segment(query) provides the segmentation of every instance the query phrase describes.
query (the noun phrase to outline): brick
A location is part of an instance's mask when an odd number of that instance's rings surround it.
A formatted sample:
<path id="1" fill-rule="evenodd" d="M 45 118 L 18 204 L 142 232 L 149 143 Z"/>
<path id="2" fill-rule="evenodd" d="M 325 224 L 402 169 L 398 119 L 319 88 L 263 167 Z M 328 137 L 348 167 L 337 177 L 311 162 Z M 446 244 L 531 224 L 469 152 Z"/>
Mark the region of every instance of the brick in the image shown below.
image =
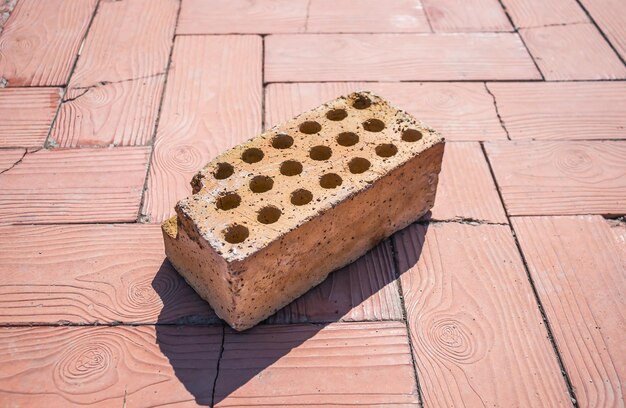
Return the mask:
<path id="1" fill-rule="evenodd" d="M 589 214 L 622 215 L 626 206 L 626 186 L 623 181 L 626 176 L 626 163 L 623 159 L 626 154 L 626 144 L 621 142 L 595 142 L 561 141 L 559 142 L 514 142 L 504 143 L 494 142 L 486 143 L 485 147 L 504 201 L 510 215 L 556 215 Z"/>
<path id="2" fill-rule="evenodd" d="M 601 216 L 579 216 L 575 217 L 514 217 L 512 221 L 536 288 L 549 322 L 566 371 L 572 383 L 579 406 L 620 406 L 624 404 L 623 385 L 626 379 L 626 351 L 623 341 L 623 335 L 626 330 L 626 302 L 623 295 L 623 289 L 626 285 L 626 252 L 620 251 L 606 221 Z"/>
<path id="3" fill-rule="evenodd" d="M 98 0 L 20 0 L 2 32 L 0 44 L 0 82 L 7 81 L 7 86 L 62 86 L 66 84 L 72 67 L 76 59 L 80 45 L 95 9 Z"/>
<path id="4" fill-rule="evenodd" d="M 404 34 L 400 35 L 384 34 L 354 34 L 332 35 L 328 34 L 294 35 L 271 35 L 265 38 L 265 80 L 269 82 L 360 81 L 437 80 L 541 79 L 538 72 L 519 37 L 512 33 L 450 34 Z"/>
<path id="5" fill-rule="evenodd" d="M 507 136 L 498 119 L 492 96 L 488 93 L 483 84 L 475 83 L 377 83 L 355 82 L 336 82 L 334 83 L 306 83 L 270 84 L 266 87 L 265 98 L 265 122 L 267 127 L 286 121 L 302 111 L 310 109 L 340 95 L 361 90 L 370 90 L 382 96 L 411 114 L 420 117 L 426 124 L 435 128 L 449 141 L 490 140 L 506 140 Z"/>
<path id="6" fill-rule="evenodd" d="M 626 69 L 610 46 L 602 37 L 594 25 L 587 23 L 571 25 L 521 29 L 520 33 L 546 80 L 572 80 L 621 79 L 626 78 Z"/>
<path id="7" fill-rule="evenodd" d="M 449 407 L 464 406 L 506 406 L 513 402 L 522 406 L 571 406 L 571 401 L 556 358 L 509 226 L 491 225 L 474 226 L 457 223 L 424 225 L 414 224 L 394 236 L 394 245 L 398 258 L 398 266 L 417 372 L 425 406 Z M 516 381 L 501 381 L 504 374 Z"/>
<path id="8" fill-rule="evenodd" d="M 237 330 L 249 328 L 319 283 L 333 270 L 361 256 L 378 242 L 421 216 L 432 207 L 443 153 L 443 140 L 434 130 L 424 127 L 403 111 L 398 111 L 373 94 L 356 93 L 327 103 L 226 152 L 209 163 L 192 181 L 194 195 L 179 202 L 176 207 L 177 215 L 163 224 L 166 253 L 173 264 L 202 297 L 210 302 L 217 314 Z M 319 255 L 311 259 L 312 251 Z"/>
<path id="9" fill-rule="evenodd" d="M 489 32 L 514 31 L 507 17 L 498 0 L 423 0 L 424 6 L 430 22 L 435 32 Z"/>
<path id="10" fill-rule="evenodd" d="M 576 0 L 502 0 L 507 12 L 511 17 L 516 27 L 523 28 L 540 27 L 550 25 L 557 25 L 588 22 L 588 18 L 578 4 Z"/>
<path id="11" fill-rule="evenodd" d="M 498 110 L 511 139 L 553 140 L 598 139 L 626 139 L 626 105 L 625 101 L 626 83 L 620 82 L 564 82 L 554 83 L 538 82 L 534 83 L 489 83 L 488 87 L 494 95 L 498 106 Z"/>
<path id="12" fill-rule="evenodd" d="M 598 25 L 601 31 L 606 35 L 608 39 L 623 59 L 626 60 L 626 3 L 620 0 L 581 0 L 581 3 L 591 15 L 594 20 Z"/>
<path id="13" fill-rule="evenodd" d="M 42 150 L 26 154 L 21 162 L 11 169 L 0 175 L 0 223 L 36 224 L 43 223 L 68 222 L 131 222 L 136 220 L 145 178 L 149 151 L 147 147 L 133 147 L 129 148 L 64 150 Z"/>

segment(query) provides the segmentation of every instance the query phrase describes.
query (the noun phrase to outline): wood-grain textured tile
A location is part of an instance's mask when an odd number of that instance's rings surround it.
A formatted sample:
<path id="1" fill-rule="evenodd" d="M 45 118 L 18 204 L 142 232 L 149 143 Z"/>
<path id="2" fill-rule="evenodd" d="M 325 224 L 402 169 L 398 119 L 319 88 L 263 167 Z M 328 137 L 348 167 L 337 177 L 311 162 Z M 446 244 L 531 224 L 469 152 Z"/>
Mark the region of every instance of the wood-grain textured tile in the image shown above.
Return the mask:
<path id="1" fill-rule="evenodd" d="M 190 180 L 198 170 L 219 153 L 258 134 L 261 128 L 262 84 L 261 75 L 262 41 L 259 36 L 179 36 L 176 40 L 173 53 L 172 67 L 164 97 L 162 112 L 156 138 L 143 212 L 152 222 L 161 222 L 170 216 L 177 201 L 191 194 Z"/>
<path id="2" fill-rule="evenodd" d="M 0 149 L 0 174 L 10 170 L 14 166 L 22 159 L 28 150 L 23 148 L 21 149 L 16 148 L 14 149 Z"/>
<path id="3" fill-rule="evenodd" d="M 119 225 L 60 225 L 38 226 L 0 226 L 0 273 L 3 277 L 0 287 L 1 304 L 0 313 L 0 324 L 48 324 L 69 323 L 78 324 L 145 323 L 197 323 L 218 322 L 209 305 L 197 296 L 165 259 L 160 227 L 152 225 L 123 224 Z"/>
<path id="4" fill-rule="evenodd" d="M 570 24 L 575 23 L 588 22 L 588 19 L 583 10 L 579 6 L 576 0 L 501 0 L 516 27 L 521 28 L 540 27 L 548 25 Z"/>
<path id="5" fill-rule="evenodd" d="M 13 11 L 0 37 L 0 83 L 3 79 L 8 82 L 7 86 L 61 86 L 67 84 L 69 75 L 78 53 L 80 45 L 95 9 L 97 0 L 20 0 Z"/>
<path id="6" fill-rule="evenodd" d="M 403 319 L 398 288 L 393 263 L 392 252 L 389 241 L 384 241 L 359 259 L 345 267 L 330 274 L 326 280 L 269 318 L 269 323 L 279 323 L 283 324 L 313 322 L 358 321 L 399 320 Z"/>
<path id="7" fill-rule="evenodd" d="M 271 82 L 300 81 L 341 81 L 450 80 L 513 79 L 536 79 L 541 78 L 519 37 L 511 33 L 448 34 L 353 34 L 333 35 L 329 34 L 291 35 L 271 35 L 265 38 L 265 81 Z"/>
<path id="8" fill-rule="evenodd" d="M 625 213 L 626 203 L 626 160 L 626 142 L 599 142 L 561 141 L 559 142 L 514 142 L 504 143 L 494 142 L 485 144 L 489 159 L 495 172 L 495 177 L 510 215 L 520 215 L 615 214 L 619 215 Z"/>
<path id="9" fill-rule="evenodd" d="M 178 5 L 175 0 L 128 0 L 124 1 L 105 1 L 101 3 L 87 37 L 51 136 L 53 142 L 63 147 L 91 146 L 123 146 L 146 145 L 152 137 L 171 47 Z"/>
<path id="10" fill-rule="evenodd" d="M 339 96 L 360 90 L 370 90 L 389 100 L 396 106 L 410 113 L 438 131 L 449 141 L 468 140 L 507 140 L 506 134 L 498 119 L 493 100 L 482 84 L 476 83 L 377 83 L 355 82 L 338 82 L 336 83 L 310 83 L 270 84 L 266 87 L 265 100 L 265 124 L 267 128 L 288 120 L 301 112 L 315 107 Z"/>
<path id="11" fill-rule="evenodd" d="M 0 90 L 0 136 L 0 147 L 39 147 L 43 146 L 60 100 L 61 88 L 6 88 Z"/>
<path id="12" fill-rule="evenodd" d="M 583 5 L 615 48 L 622 58 L 626 60 L 626 2 L 619 0 L 580 0 Z"/>
<path id="13" fill-rule="evenodd" d="M 217 363 L 221 346 L 222 328 L 183 328 L 167 326 L 120 327 L 24 327 L 0 328 L 0 400 L 14 406 L 57 407 L 80 406 L 85 405 L 102 407 L 121 406 L 133 407 L 140 406 L 191 405 L 195 406 L 194 395 L 186 388 L 202 389 L 195 398 L 201 404 L 210 403 L 213 383 L 217 373 Z"/>
<path id="14" fill-rule="evenodd" d="M 507 406 L 513 403 L 520 406 L 572 406 L 567 390 L 518 252 L 508 226 L 485 225 L 473 226 L 453 223 L 425 225 L 414 224 L 394 236 L 399 262 L 399 269 L 420 385 L 426 406 Z"/>
<path id="15" fill-rule="evenodd" d="M 626 68 L 592 23 L 582 23 L 562 26 L 553 26 L 525 29 L 521 29 L 520 33 L 546 80 L 579 80 L 622 79 L 626 78 Z"/>
<path id="16" fill-rule="evenodd" d="M 435 32 L 489 32 L 514 31 L 507 17 L 498 0 L 422 0 L 429 20 Z"/>
<path id="17" fill-rule="evenodd" d="M 626 254 L 620 251 L 606 221 L 601 216 L 579 216 L 575 217 L 525 217 L 513 218 L 513 224 L 531 274 L 550 324 L 566 370 L 572 382 L 579 406 L 617 407 L 624 406 L 624 385 L 626 381 L 626 346 L 623 339 L 626 328 L 626 302 L 623 291 L 626 286 Z"/>
<path id="18" fill-rule="evenodd" d="M 588 139 L 626 139 L 626 82 L 567 82 L 550 83 L 538 82 L 536 83 L 489 83 L 488 87 L 494 95 L 498 106 L 498 111 L 512 139 L 563 140 Z"/>
<path id="19" fill-rule="evenodd" d="M 416 406 L 418 402 L 416 385 L 412 365 L 405 324 L 401 322 L 337 323 L 326 326 L 304 325 L 272 326 L 258 326 L 244 333 L 226 332 L 219 376 L 216 384 L 215 401 L 217 407 L 242 406 L 300 406 L 311 405 Z"/>
<path id="20" fill-rule="evenodd" d="M 17 223 L 21 224 L 65 222 L 97 222 L 136 221 L 146 173 L 149 149 L 144 147 L 131 147 L 129 148 L 65 150 L 42 150 L 26 155 L 20 164 L 0 175 L 0 223 Z"/>

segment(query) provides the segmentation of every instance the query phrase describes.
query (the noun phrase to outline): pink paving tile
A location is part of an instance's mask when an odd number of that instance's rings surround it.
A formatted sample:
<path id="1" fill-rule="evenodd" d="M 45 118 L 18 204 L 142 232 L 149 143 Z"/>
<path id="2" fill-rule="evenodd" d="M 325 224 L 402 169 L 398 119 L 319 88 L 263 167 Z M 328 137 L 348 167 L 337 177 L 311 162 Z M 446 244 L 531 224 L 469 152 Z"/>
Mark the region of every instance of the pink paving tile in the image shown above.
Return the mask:
<path id="1" fill-rule="evenodd" d="M 119 2 L 109 1 L 101 3 L 86 40 L 51 136 L 52 141 L 63 147 L 120 145 L 126 146 L 147 144 L 152 137 L 171 47 L 178 5 L 175 0 L 133 0 Z"/>
<path id="2" fill-rule="evenodd" d="M 498 0 L 422 0 L 429 20 L 435 32 L 485 32 L 514 31 L 507 17 Z"/>
<path id="3" fill-rule="evenodd" d="M 626 328 L 626 303 L 623 293 L 626 282 L 626 261 L 625 252 L 620 252 L 608 225 L 601 216 L 579 216 L 575 217 L 527 217 L 513 218 L 513 224 L 542 304 L 552 329 L 555 340 L 572 383 L 578 404 L 582 407 L 597 406 L 622 406 L 625 402 L 623 385 L 626 381 L 626 350 L 623 339 Z"/>
<path id="4" fill-rule="evenodd" d="M 298 35 L 271 35 L 265 38 L 265 80 L 269 82 L 326 81 L 344 81 L 451 80 L 512 79 L 539 79 L 540 76 L 519 37 L 512 33 L 478 33 L 474 34 L 346 34 L 340 35 L 320 34 Z"/>
<path id="5" fill-rule="evenodd" d="M 153 324 L 190 323 L 213 323 L 218 321 L 211 309 L 184 281 L 165 259 L 162 236 L 159 226 L 132 224 L 110 225 L 91 225 L 7 226 L 0 227 L 0 248 L 3 255 L 0 259 L 0 273 L 3 277 L 0 287 L 1 306 L 0 311 L 0 324 L 94 324 L 129 323 Z"/>
<path id="6" fill-rule="evenodd" d="M 626 142 L 596 142 L 563 141 L 559 142 L 486 142 L 485 147 L 506 206 L 510 215 L 624 214 L 626 207 L 626 160 Z"/>
<path id="7" fill-rule="evenodd" d="M 555 83 L 537 82 L 535 83 L 491 83 L 487 85 L 495 97 L 500 115 L 512 139 L 563 140 L 586 139 L 626 139 L 626 82 L 563 82 Z"/>
<path id="8" fill-rule="evenodd" d="M 581 0 L 582 4 L 591 15 L 594 20 L 624 60 L 626 59 L 626 2 L 619 0 Z"/>
<path id="9" fill-rule="evenodd" d="M 32 224 L 62 222 L 127 222 L 136 221 L 146 173 L 149 151 L 147 147 L 134 147 L 130 148 L 63 150 L 42 150 L 26 155 L 18 165 L 0 175 L 0 223 Z"/>
<path id="10" fill-rule="evenodd" d="M 507 12 L 511 17 L 515 26 L 520 28 L 539 27 L 549 25 L 554 25 L 587 22 L 589 21 L 584 11 L 578 4 L 576 0 L 501 0 Z"/>
<path id="11" fill-rule="evenodd" d="M 405 324 L 401 322 L 378 322 L 374 323 L 336 323 L 322 327 L 313 325 L 259 326 L 243 333 L 237 333 L 227 330 L 224 341 L 224 349 L 215 391 L 215 402 L 217 407 L 241 406 L 299 406 L 312 405 L 417 406 L 418 398 Z"/>
<path id="12" fill-rule="evenodd" d="M 560 26 L 554 26 L 526 29 L 521 29 L 520 33 L 546 80 L 626 79 L 626 68 L 615 53 L 593 25 L 588 23 Z"/>
<path id="13" fill-rule="evenodd" d="M 9 171 L 13 167 L 19 163 L 26 153 L 27 149 L 21 148 L 23 149 L 0 149 L 0 174 Z"/>
<path id="14" fill-rule="evenodd" d="M 190 182 L 193 174 L 219 153 L 259 133 L 261 127 L 262 81 L 261 77 L 262 41 L 260 36 L 178 36 L 176 40 L 173 53 L 172 69 L 169 76 L 156 138 L 143 214 L 152 222 L 160 222 L 172 214 L 175 203 L 191 193 Z"/>
<path id="15" fill-rule="evenodd" d="M 9 86 L 56 86 L 65 85 L 78 53 L 80 46 L 98 0 L 20 0 L 2 32 L 0 39 L 0 83 L 5 79 Z"/>
<path id="16" fill-rule="evenodd" d="M 520 257 L 508 226 L 485 225 L 473 226 L 456 223 L 446 223 L 427 226 L 414 224 L 394 236 L 407 315 L 417 371 L 425 406 L 506 406 L 512 403 L 522 406 L 571 406 L 566 386 Z M 504 377 L 515 380 L 502 381 Z"/>
<path id="17" fill-rule="evenodd" d="M 222 328 L 157 326 L 121 327 L 10 327 L 0 328 L 0 400 L 16 406 L 61 407 L 86 405 L 102 407 L 121 406 L 194 405 L 198 403 L 207 406 L 210 402 L 221 348 Z"/>
<path id="18" fill-rule="evenodd" d="M 267 128 L 290 119 L 301 112 L 315 107 L 339 96 L 358 90 L 371 90 L 388 99 L 397 106 L 407 111 L 442 133 L 449 140 L 507 140 L 506 134 L 498 119 L 493 100 L 481 83 L 383 83 L 343 82 L 341 83 L 311 83 L 271 84 L 266 87 L 265 100 L 265 122 Z"/>
<path id="19" fill-rule="evenodd" d="M 40 147 L 44 144 L 60 100 L 61 88 L 6 88 L 0 90 L 0 136 L 0 147 Z"/>

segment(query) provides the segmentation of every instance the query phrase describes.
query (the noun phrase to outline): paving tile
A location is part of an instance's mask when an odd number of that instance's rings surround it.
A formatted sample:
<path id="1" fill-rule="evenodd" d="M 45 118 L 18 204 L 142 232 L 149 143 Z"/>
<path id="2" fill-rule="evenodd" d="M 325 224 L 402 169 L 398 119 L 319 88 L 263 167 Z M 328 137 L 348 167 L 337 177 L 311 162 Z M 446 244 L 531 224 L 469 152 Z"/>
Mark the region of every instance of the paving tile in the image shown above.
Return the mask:
<path id="1" fill-rule="evenodd" d="M 520 28 L 539 27 L 549 25 L 554 25 L 587 22 L 589 21 L 584 11 L 578 4 L 576 0 L 501 0 L 507 12 L 511 17 L 516 27 Z"/>
<path id="2" fill-rule="evenodd" d="M 53 131 L 50 136 L 54 143 L 63 147 L 92 146 L 127 146 L 148 144 L 153 133 L 171 47 L 178 6 L 176 0 L 129 0 L 102 2 L 87 37 Z"/>
<path id="3" fill-rule="evenodd" d="M 513 224 L 552 331 L 566 370 L 572 383 L 579 406 L 624 406 L 624 384 L 626 380 L 626 349 L 622 338 L 626 330 L 626 301 L 622 292 L 626 284 L 626 253 L 619 251 L 608 225 L 601 216 L 579 216 L 575 217 L 525 217 L 513 218 Z"/>
<path id="4" fill-rule="evenodd" d="M 398 288 L 393 264 L 392 251 L 388 240 L 383 242 L 354 262 L 330 274 L 326 280 L 269 318 L 268 322 L 274 324 L 281 324 L 315 322 L 401 320 L 403 318 Z"/>
<path id="5" fill-rule="evenodd" d="M 429 20 L 435 32 L 487 32 L 514 31 L 507 17 L 498 0 L 422 0 Z"/>
<path id="6" fill-rule="evenodd" d="M 488 86 L 495 97 L 500 115 L 512 139 L 563 140 L 588 139 L 626 139 L 626 83 L 622 82 L 537 82 L 535 83 L 489 83 Z"/>
<path id="7" fill-rule="evenodd" d="M 498 119 L 493 100 L 482 83 L 384 83 L 343 82 L 339 83 L 306 83 L 270 84 L 266 87 L 265 100 L 265 120 L 266 128 L 290 119 L 303 111 L 310 109 L 337 97 L 358 90 L 370 90 L 389 100 L 398 107 L 404 109 L 440 132 L 448 140 L 507 140 L 506 134 Z"/>
<path id="8" fill-rule="evenodd" d="M 394 236 L 408 321 L 422 395 L 426 406 L 506 406 L 514 402 L 520 406 L 572 406 L 567 390 L 513 238 L 508 226 L 490 225 L 473 226 L 456 223 L 426 225 L 414 224 Z M 516 381 L 502 381 L 503 376 Z"/>
<path id="9" fill-rule="evenodd" d="M 546 80 L 626 79 L 626 68 L 615 53 L 593 25 L 589 23 L 522 29 L 520 33 Z"/>
<path id="10" fill-rule="evenodd" d="M 0 273 L 3 277 L 0 287 L 2 306 L 0 310 L 0 324 L 54 324 L 63 323 L 84 324 L 139 323 L 143 324 L 200 323 L 216 323 L 218 319 L 207 304 L 184 281 L 165 259 L 162 236 L 159 226 L 142 224 L 92 225 L 0 226 L 0 246 L 3 256 L 0 260 Z"/>
<path id="11" fill-rule="evenodd" d="M 528 79 L 538 79 L 540 76 L 519 37 L 512 33 L 447 34 L 347 34 L 271 35 L 265 38 L 265 80 L 269 82 L 360 81 L 435 80 Z"/>
<path id="12" fill-rule="evenodd" d="M 594 20 L 624 60 L 626 60 L 626 2 L 619 0 L 581 0 L 582 4 L 591 15 Z"/>
<path id="13" fill-rule="evenodd" d="M 224 350 L 220 364 L 220 371 L 215 390 L 216 407 L 247 406 L 361 405 L 370 406 L 390 405 L 397 406 L 417 406 L 418 399 L 405 324 L 401 322 L 378 322 L 374 323 L 337 323 L 325 326 L 311 325 L 258 326 L 241 334 L 227 329 L 224 341 Z"/>
<path id="14" fill-rule="evenodd" d="M 18 165 L 0 175 L 0 223 L 32 224 L 62 222 L 125 222 L 136 221 L 146 173 L 149 151 L 148 147 L 132 147 L 128 148 L 65 150 L 42 150 L 26 155 Z"/>
<path id="15" fill-rule="evenodd" d="M 626 185 L 624 181 L 626 174 L 626 142 L 595 142 L 561 141 L 559 142 L 492 142 L 484 144 L 507 209 L 510 215 L 549 215 L 592 214 L 621 215 L 626 207 Z"/>
<path id="16" fill-rule="evenodd" d="M 0 327 L 0 400 L 19 406 L 39 406 L 60 407 L 86 405 L 103 407 L 120 406 L 195 405 L 194 399 L 202 405 L 210 401 L 222 339 L 222 328 L 183 328 L 168 326 L 121 327 Z"/>
<path id="17" fill-rule="evenodd" d="M 26 153 L 28 149 L 19 149 L 0 149 L 0 174 L 4 173 L 10 169 L 19 162 Z"/>
<path id="18" fill-rule="evenodd" d="M 9 86 L 61 86 L 66 84 L 80 46 L 98 0 L 20 0 L 3 30 L 0 39 L 0 83 L 6 80 Z"/>
<path id="19" fill-rule="evenodd" d="M 181 36 L 176 38 L 173 54 L 172 68 L 169 76 L 156 138 L 143 213 L 151 222 L 161 222 L 171 215 L 177 201 L 191 194 L 190 180 L 198 170 L 219 153 L 258 134 L 261 128 L 262 84 L 261 73 L 262 41 L 259 36 Z"/>

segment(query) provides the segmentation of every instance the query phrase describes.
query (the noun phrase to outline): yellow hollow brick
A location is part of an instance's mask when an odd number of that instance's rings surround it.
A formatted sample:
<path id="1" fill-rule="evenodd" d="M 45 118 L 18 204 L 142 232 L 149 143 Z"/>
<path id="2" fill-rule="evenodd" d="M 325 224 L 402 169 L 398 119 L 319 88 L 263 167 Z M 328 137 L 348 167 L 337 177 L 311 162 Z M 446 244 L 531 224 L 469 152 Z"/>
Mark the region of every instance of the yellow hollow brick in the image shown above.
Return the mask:
<path id="1" fill-rule="evenodd" d="M 250 328 L 324 280 L 330 272 L 358 258 L 380 241 L 419 218 L 431 208 L 434 202 L 444 148 L 444 140 L 439 134 L 372 93 L 359 92 L 333 100 L 303 114 L 219 155 L 192 179 L 193 194 L 176 205 L 176 215 L 163 223 L 166 254 L 175 268 L 200 295 L 211 304 L 217 314 L 236 330 Z"/>

